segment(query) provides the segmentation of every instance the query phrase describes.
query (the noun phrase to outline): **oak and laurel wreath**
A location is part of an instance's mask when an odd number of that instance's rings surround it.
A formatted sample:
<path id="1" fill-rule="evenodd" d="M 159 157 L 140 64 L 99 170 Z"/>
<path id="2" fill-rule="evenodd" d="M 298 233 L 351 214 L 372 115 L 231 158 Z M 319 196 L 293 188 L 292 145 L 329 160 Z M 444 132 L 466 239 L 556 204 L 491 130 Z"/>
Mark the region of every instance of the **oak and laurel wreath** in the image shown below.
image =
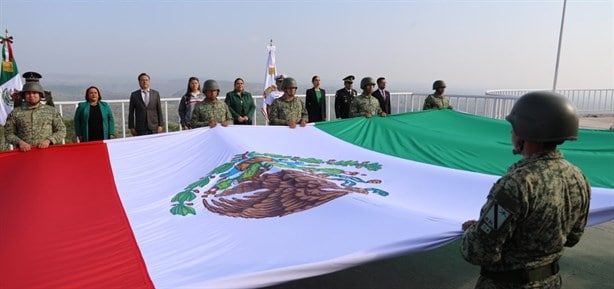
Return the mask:
<path id="1" fill-rule="evenodd" d="M 289 159 L 298 162 L 306 163 L 311 166 L 293 166 L 276 162 L 277 167 L 284 168 L 310 170 L 316 172 L 331 174 L 341 174 L 345 171 L 335 168 L 320 168 L 312 166 L 326 163 L 326 164 L 345 167 L 364 168 L 370 171 L 376 171 L 382 168 L 381 164 L 377 163 L 350 161 L 346 160 L 340 161 L 333 160 L 325 161 L 315 158 L 304 158 L 293 156 L 288 156 L 277 154 L 266 153 L 246 152 L 247 153 L 235 155 L 232 160 L 217 167 L 205 176 L 185 187 L 182 191 L 178 193 L 171 199 L 172 205 L 170 213 L 174 215 L 186 216 L 189 214 L 196 215 L 196 211 L 192 206 L 192 201 L 197 198 L 196 188 L 203 187 L 208 185 L 213 175 L 220 174 L 230 170 L 236 163 L 246 159 L 260 156 L 263 157 L 269 157 L 275 159 Z M 215 187 L 219 190 L 225 189 L 231 186 L 234 182 L 249 178 L 256 174 L 261 166 L 268 167 L 272 165 L 268 163 L 255 163 L 251 165 L 237 177 L 226 179 L 216 184 Z"/>

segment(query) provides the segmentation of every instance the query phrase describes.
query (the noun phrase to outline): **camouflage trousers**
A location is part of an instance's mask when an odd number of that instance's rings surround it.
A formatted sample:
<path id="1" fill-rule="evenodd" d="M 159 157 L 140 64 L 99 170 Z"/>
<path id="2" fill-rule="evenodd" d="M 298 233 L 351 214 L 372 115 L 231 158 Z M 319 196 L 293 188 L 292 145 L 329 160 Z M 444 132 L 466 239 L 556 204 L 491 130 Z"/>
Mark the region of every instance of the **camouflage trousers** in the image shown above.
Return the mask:
<path id="1" fill-rule="evenodd" d="M 536 281 L 524 284 L 515 284 L 503 282 L 498 282 L 494 280 L 481 276 L 479 278 L 476 284 L 475 288 L 478 289 L 560 289 L 562 285 L 562 282 L 560 274 L 556 274 L 552 276 L 540 281 Z"/>

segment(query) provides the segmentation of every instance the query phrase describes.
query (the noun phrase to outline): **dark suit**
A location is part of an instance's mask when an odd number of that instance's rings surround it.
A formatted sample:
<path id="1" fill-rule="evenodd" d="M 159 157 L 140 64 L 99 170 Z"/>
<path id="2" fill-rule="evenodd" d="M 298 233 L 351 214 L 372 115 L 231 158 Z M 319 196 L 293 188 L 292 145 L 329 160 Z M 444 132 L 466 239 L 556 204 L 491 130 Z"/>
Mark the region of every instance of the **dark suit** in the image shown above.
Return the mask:
<path id="1" fill-rule="evenodd" d="M 345 88 L 337 90 L 335 97 L 335 110 L 336 118 L 340 119 L 341 118 L 350 118 L 349 111 L 350 113 L 350 106 L 352 101 L 357 94 L 357 92 L 355 89 L 351 89 L 351 92 Z"/>
<path id="2" fill-rule="evenodd" d="M 128 126 L 130 129 L 134 128 L 138 135 L 157 133 L 158 127 L 163 125 L 160 96 L 158 91 L 151 89 L 149 91 L 149 103 L 145 105 L 140 89 L 131 93 L 129 104 Z"/>
<path id="3" fill-rule="evenodd" d="M 390 114 L 391 113 L 391 109 L 390 92 L 386 90 L 384 90 L 384 95 L 383 97 L 380 89 L 376 89 L 372 94 L 372 96 L 378 99 L 382 111 L 386 112 L 386 114 Z"/>
<path id="4" fill-rule="evenodd" d="M 309 122 L 317 122 L 322 121 L 326 119 L 326 94 L 324 89 L 320 89 L 321 97 L 319 103 L 316 96 L 316 92 L 314 88 L 311 88 L 306 91 L 306 99 L 305 103 L 308 115 Z"/>

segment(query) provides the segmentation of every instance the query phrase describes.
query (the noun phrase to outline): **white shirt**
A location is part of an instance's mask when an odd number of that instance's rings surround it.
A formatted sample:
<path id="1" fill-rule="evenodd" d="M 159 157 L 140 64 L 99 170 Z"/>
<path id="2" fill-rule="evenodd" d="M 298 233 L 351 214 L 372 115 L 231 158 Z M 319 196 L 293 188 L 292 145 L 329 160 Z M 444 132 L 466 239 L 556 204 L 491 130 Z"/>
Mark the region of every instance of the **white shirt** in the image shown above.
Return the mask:
<path id="1" fill-rule="evenodd" d="M 276 99 L 282 96 L 284 93 L 283 91 L 275 90 L 268 95 L 265 100 L 265 103 L 270 106 L 274 101 Z"/>

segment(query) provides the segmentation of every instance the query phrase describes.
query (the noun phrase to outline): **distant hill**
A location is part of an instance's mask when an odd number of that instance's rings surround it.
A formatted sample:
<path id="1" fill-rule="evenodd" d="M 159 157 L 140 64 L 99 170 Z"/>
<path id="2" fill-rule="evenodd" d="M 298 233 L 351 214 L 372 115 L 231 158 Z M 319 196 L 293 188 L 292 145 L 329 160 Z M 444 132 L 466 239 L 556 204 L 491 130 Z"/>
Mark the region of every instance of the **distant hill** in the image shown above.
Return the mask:
<path id="1" fill-rule="evenodd" d="M 55 101 L 71 101 L 84 99 L 84 96 L 86 88 L 93 85 L 99 88 L 104 99 L 128 99 L 131 92 L 138 89 L 138 83 L 135 77 L 131 78 L 121 77 L 95 76 L 72 75 L 62 74 L 51 74 L 42 76 L 41 83 L 45 90 L 52 91 Z M 158 90 L 163 98 L 176 98 L 180 97 L 184 94 L 187 87 L 187 79 L 171 78 L 158 78 L 152 77 L 152 88 Z M 264 89 L 262 83 L 246 82 L 245 89 L 255 95 L 261 95 Z M 228 92 L 234 89 L 233 80 L 217 80 L 221 88 L 220 95 L 224 95 Z M 305 94 L 306 89 L 311 88 L 311 83 L 299 83 L 298 94 Z M 338 87 L 323 87 L 328 94 L 332 94 L 344 85 L 340 82 Z M 360 92 L 358 83 L 354 83 L 354 88 Z M 201 78 L 201 84 L 205 81 Z"/>
<path id="2" fill-rule="evenodd" d="M 49 74 L 43 76 L 41 83 L 45 89 L 53 92 L 54 99 L 57 101 L 67 101 L 82 100 L 84 97 L 85 89 L 92 85 L 97 86 L 101 91 L 103 99 L 128 99 L 131 92 L 138 89 L 138 82 L 136 77 L 99 76 L 91 75 L 93 76 L 61 74 Z M 152 88 L 158 90 L 163 98 L 178 98 L 182 96 L 187 87 L 187 78 L 168 78 L 152 77 Z M 407 84 L 402 84 L 388 83 L 388 89 L 392 92 L 412 92 L 416 93 L 427 94 L 432 92 L 429 85 Z M 460 87 L 461 83 L 454 86 L 449 84 L 446 94 L 453 94 L 482 95 L 485 90 L 477 89 L 468 89 Z M 263 91 L 263 84 L 258 82 L 246 82 L 245 89 L 255 95 L 261 95 Z M 234 89 L 233 80 L 217 80 L 221 88 L 221 96 Z M 329 95 L 344 86 L 341 80 L 331 85 L 323 87 Z M 311 88 L 311 83 L 307 81 L 303 82 L 299 81 L 299 87 L 297 93 L 301 95 L 305 94 L 306 89 Z M 355 81 L 353 87 L 360 93 L 359 81 Z M 206 80 L 201 79 L 201 84 Z"/>

